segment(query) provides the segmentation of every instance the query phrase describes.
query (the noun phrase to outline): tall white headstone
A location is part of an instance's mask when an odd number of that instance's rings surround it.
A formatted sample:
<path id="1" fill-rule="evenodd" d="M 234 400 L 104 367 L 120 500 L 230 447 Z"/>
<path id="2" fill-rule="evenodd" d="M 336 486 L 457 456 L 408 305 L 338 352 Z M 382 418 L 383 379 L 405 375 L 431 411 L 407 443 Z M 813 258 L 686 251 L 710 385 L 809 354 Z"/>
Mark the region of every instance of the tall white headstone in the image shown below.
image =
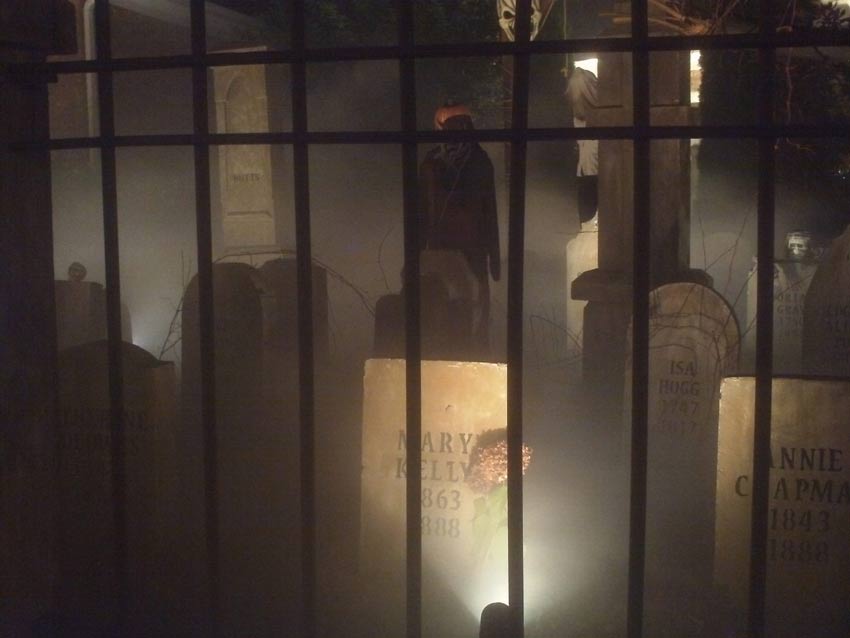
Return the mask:
<path id="1" fill-rule="evenodd" d="M 277 246 L 276 221 L 272 168 L 272 151 L 268 145 L 252 145 L 239 144 L 220 146 L 218 158 L 219 170 L 219 185 L 222 215 L 222 240 L 225 251 L 230 252 L 248 249 L 273 248 Z M 248 133 L 269 131 L 269 110 L 266 71 L 264 65 L 213 67 L 213 81 L 216 109 L 216 131 L 220 133 Z"/>

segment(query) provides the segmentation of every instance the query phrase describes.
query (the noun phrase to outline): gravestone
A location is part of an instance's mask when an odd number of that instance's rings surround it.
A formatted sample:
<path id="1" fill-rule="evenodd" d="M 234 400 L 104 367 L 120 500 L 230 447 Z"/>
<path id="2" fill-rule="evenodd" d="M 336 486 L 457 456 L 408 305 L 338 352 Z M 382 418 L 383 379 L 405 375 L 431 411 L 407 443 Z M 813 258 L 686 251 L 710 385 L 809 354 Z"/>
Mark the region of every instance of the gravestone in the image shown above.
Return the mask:
<path id="1" fill-rule="evenodd" d="M 106 296 L 102 284 L 84 281 L 58 280 L 54 284 L 56 308 L 56 321 L 58 348 L 61 350 L 74 346 L 106 338 Z"/>
<path id="2" fill-rule="evenodd" d="M 713 507 L 714 498 L 719 390 L 722 377 L 736 370 L 739 354 L 739 331 L 733 312 L 723 298 L 709 288 L 693 283 L 673 283 L 656 288 L 650 295 L 648 413 L 647 566 L 648 620 L 656 623 L 678 604 L 676 596 L 688 596 L 710 583 L 712 563 Z M 626 397 L 631 395 L 631 375 L 627 366 Z M 625 404 L 630 418 L 630 400 Z"/>
<path id="3" fill-rule="evenodd" d="M 96 341 L 64 350 L 59 354 L 59 418 L 57 424 L 59 471 L 60 580 L 63 611 L 71 617 L 88 616 L 108 623 L 115 604 L 114 560 L 115 534 L 113 523 L 111 430 L 107 341 Z M 135 345 L 122 343 L 125 451 L 127 527 L 131 609 L 145 616 L 178 601 L 171 587 L 175 574 L 171 570 L 177 522 L 177 451 L 175 431 L 176 401 L 176 377 L 173 363 L 161 361 Z"/>
<path id="4" fill-rule="evenodd" d="M 474 626 L 466 627 L 486 602 L 487 585 L 506 579 L 506 567 L 493 557 L 500 553 L 500 540 L 483 522 L 482 509 L 490 497 L 473 490 L 470 481 L 470 458 L 479 435 L 488 430 L 506 427 L 506 365 L 425 360 L 422 364 L 422 440 L 415 443 L 422 448 L 422 505 L 424 604 L 427 612 L 438 600 L 442 612 L 453 605 L 466 605 L 458 618 L 447 612 L 443 617 L 428 613 L 425 621 L 428 635 L 469 635 Z M 405 361 L 401 359 L 371 359 L 366 362 L 364 380 L 362 468 L 361 568 L 366 583 L 373 583 L 372 592 L 384 597 L 389 609 L 403 608 L 398 599 L 404 593 L 406 454 L 408 442 L 405 432 Z M 396 631 L 396 626 L 387 626 L 386 631 Z"/>
<path id="5" fill-rule="evenodd" d="M 581 357 L 584 316 L 584 312 L 587 301 L 572 297 L 572 282 L 586 271 L 594 269 L 598 266 L 598 228 L 591 224 L 583 224 L 581 232 L 568 241 L 566 248 L 566 269 L 567 291 L 566 314 L 567 326 L 567 355 L 570 360 Z"/>
<path id="6" fill-rule="evenodd" d="M 475 336 L 489 329 L 481 324 L 485 321 L 482 311 L 481 288 L 462 253 L 456 250 L 430 250 L 420 252 L 420 325 L 422 358 L 431 360 L 480 361 L 489 359 L 489 349 Z M 404 291 L 398 294 L 385 295 L 377 301 L 375 316 L 375 332 L 373 354 L 376 358 L 405 357 L 405 318 Z"/>
<path id="7" fill-rule="evenodd" d="M 850 383 L 844 381 L 784 378 L 773 380 L 768 521 L 766 635 L 775 638 L 843 638 L 850 634 L 850 581 L 847 577 L 850 563 L 850 432 L 845 424 L 850 410 Z M 755 379 L 751 377 L 724 378 L 722 389 L 717 474 L 715 581 L 730 592 L 739 609 L 746 609 L 748 597 L 753 448 L 753 414 Z"/>
<path id="8" fill-rule="evenodd" d="M 277 246 L 277 223 L 274 191 L 272 147 L 265 145 L 237 145 L 218 146 L 219 182 L 222 216 L 223 243 L 225 251 L 237 251 L 241 249 L 272 248 Z M 220 133 L 253 133 L 270 131 L 269 93 L 265 65 L 213 67 L 213 83 L 215 98 L 215 130 Z"/>
<path id="9" fill-rule="evenodd" d="M 809 374 L 848 377 L 850 373 L 850 227 L 839 237 L 833 241 L 812 279 L 805 302 L 803 336 L 803 359 L 805 372 Z"/>
<path id="10" fill-rule="evenodd" d="M 263 317 L 260 295 L 260 273 L 245 263 L 219 263 L 213 265 L 215 392 L 215 429 L 217 445 L 218 498 L 220 542 L 219 549 L 222 588 L 221 624 L 229 631 L 242 631 L 253 636 L 280 631 L 296 615 L 299 601 L 291 592 L 297 591 L 298 517 L 292 515 L 292 502 L 298 502 L 297 484 L 292 484 L 292 475 L 297 476 L 298 468 L 288 461 L 299 444 L 291 428 L 278 427 L 279 418 L 272 415 L 264 397 Z M 184 453 L 187 517 L 191 525 L 189 539 L 198 571 L 194 575 L 202 586 L 205 581 L 203 456 L 204 442 L 201 417 L 198 283 L 195 277 L 188 287 L 183 303 L 182 350 L 183 369 Z M 297 406 L 277 406 L 289 415 L 297 414 Z"/>
<path id="11" fill-rule="evenodd" d="M 265 292 L 262 297 L 264 329 L 264 350 L 266 357 L 285 357 L 288 362 L 297 366 L 298 346 L 298 312 L 297 263 L 295 259 L 286 257 L 268 261 L 259 268 Z M 329 355 L 328 306 L 327 274 L 324 268 L 313 264 L 312 271 L 313 318 L 313 340 L 314 354 L 318 361 L 326 361 Z"/>
<path id="12" fill-rule="evenodd" d="M 584 311 L 582 357 L 582 373 L 585 386 L 607 398 L 598 404 L 597 409 L 605 412 L 604 419 L 618 419 L 621 411 L 627 333 L 632 311 L 634 187 L 632 140 L 599 140 L 598 161 L 598 267 L 586 271 L 571 282 L 571 298 L 589 301 Z M 652 286 L 683 280 L 707 282 L 706 274 L 690 270 L 690 144 L 688 139 L 653 140 L 650 146 L 651 235 L 650 274 Z M 689 92 L 689 51 L 656 52 L 650 58 L 650 119 L 653 126 L 687 125 L 692 117 Z M 594 127 L 630 125 L 633 121 L 632 55 L 616 52 L 606 52 L 599 55 L 598 70 L 597 105 L 587 113 L 587 126 Z M 664 35 L 663 19 L 651 23 L 652 35 Z M 614 10 L 629 12 L 628 3 L 616 2 Z M 626 25 L 619 25 L 612 33 L 628 35 Z M 662 13 L 663 7 L 650 7 L 650 16 Z"/>
<path id="13" fill-rule="evenodd" d="M 787 234 L 785 259 L 774 261 L 773 317 L 773 374 L 798 375 L 803 374 L 803 325 L 805 298 L 814 274 L 817 269 L 820 255 L 814 252 L 798 250 L 796 241 L 802 233 L 800 230 Z M 756 318 L 758 299 L 756 270 L 758 263 L 754 260 L 747 286 L 747 327 L 745 340 L 748 363 L 754 364 L 756 333 Z"/>

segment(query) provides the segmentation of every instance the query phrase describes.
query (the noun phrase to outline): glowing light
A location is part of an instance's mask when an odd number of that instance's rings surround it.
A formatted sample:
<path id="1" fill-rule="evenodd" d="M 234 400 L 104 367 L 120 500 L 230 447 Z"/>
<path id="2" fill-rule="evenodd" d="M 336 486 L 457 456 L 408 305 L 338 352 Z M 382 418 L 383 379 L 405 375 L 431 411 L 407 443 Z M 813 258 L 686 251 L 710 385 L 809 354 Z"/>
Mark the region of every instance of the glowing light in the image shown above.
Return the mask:
<path id="1" fill-rule="evenodd" d="M 580 68 L 590 72 L 598 76 L 598 58 L 587 58 L 589 59 L 580 60 L 575 62 L 574 65 L 576 68 Z"/>
<path id="2" fill-rule="evenodd" d="M 701 54 L 700 50 L 692 50 L 690 53 L 690 104 L 699 104 L 699 94 L 702 76 L 702 70 L 700 62 Z"/>

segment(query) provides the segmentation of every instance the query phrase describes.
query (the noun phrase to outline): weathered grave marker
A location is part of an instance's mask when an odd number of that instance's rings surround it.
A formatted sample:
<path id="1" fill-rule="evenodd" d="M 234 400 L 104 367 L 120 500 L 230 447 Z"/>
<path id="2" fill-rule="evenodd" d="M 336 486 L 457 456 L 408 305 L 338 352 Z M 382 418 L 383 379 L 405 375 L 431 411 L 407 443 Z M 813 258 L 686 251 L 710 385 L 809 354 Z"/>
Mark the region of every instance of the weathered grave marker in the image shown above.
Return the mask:
<path id="1" fill-rule="evenodd" d="M 805 302 L 803 341 L 803 357 L 805 373 L 811 374 L 849 377 L 850 373 L 850 226 L 831 245 L 812 279 Z"/>
<path id="2" fill-rule="evenodd" d="M 298 444 L 292 428 L 279 427 L 281 419 L 270 415 L 264 397 L 263 320 L 258 271 L 245 263 L 221 263 L 213 265 L 215 388 L 215 431 L 217 446 L 217 493 L 219 513 L 219 555 L 222 584 L 221 625 L 253 635 L 262 635 L 270 627 L 279 632 L 296 617 L 300 601 L 290 592 L 297 592 L 298 519 L 290 513 L 298 499 L 297 466 L 291 460 Z M 189 285 L 183 307 L 183 397 L 187 511 L 192 524 L 194 560 L 200 572 L 194 576 L 204 582 L 203 564 L 204 478 L 200 383 L 201 372 L 198 294 L 197 278 Z M 296 406 L 276 406 L 293 414 Z"/>
<path id="3" fill-rule="evenodd" d="M 106 341 L 96 341 L 65 350 L 59 355 L 59 417 L 57 425 L 60 496 L 59 517 L 61 582 L 65 584 L 60 598 L 71 616 L 86 614 L 109 622 L 110 600 L 115 604 L 114 558 L 115 530 L 113 526 L 112 439 L 108 377 L 109 373 Z M 128 553 L 132 607 L 152 609 L 167 602 L 171 552 L 176 534 L 176 514 L 177 452 L 175 435 L 176 383 L 173 363 L 160 361 L 137 346 L 125 342 L 122 346 L 124 411 L 121 424 L 124 434 L 124 451 Z"/>
<path id="4" fill-rule="evenodd" d="M 719 390 L 722 377 L 736 368 L 739 354 L 739 331 L 732 310 L 722 297 L 709 288 L 694 283 L 674 283 L 659 287 L 650 293 L 648 416 L 647 536 L 648 622 L 666 622 L 670 611 L 679 604 L 677 595 L 696 603 L 695 590 L 710 583 L 712 563 L 713 512 Z M 631 395 L 631 374 L 627 373 L 626 394 Z"/>
<path id="5" fill-rule="evenodd" d="M 850 410 L 850 381 L 782 378 L 773 380 L 769 493 L 767 561 L 767 635 L 776 638 L 842 638 L 850 634 L 850 580 L 846 577 L 850 568 L 850 435 L 846 420 Z M 717 476 L 715 582 L 728 589 L 740 609 L 747 607 L 752 483 L 754 377 L 735 377 L 724 379 L 721 393 Z"/>
<path id="6" fill-rule="evenodd" d="M 479 586 L 482 572 L 493 578 L 506 577 L 506 571 L 487 571 L 487 557 L 499 552 L 500 536 L 487 534 L 491 530 L 482 530 L 481 508 L 488 502 L 487 495 L 474 491 L 469 483 L 471 454 L 480 434 L 488 430 L 503 428 L 506 422 L 506 365 L 497 364 L 436 361 L 422 361 L 422 440 L 416 443 L 422 451 L 422 494 L 423 569 L 425 576 L 425 605 L 450 591 L 458 604 L 465 604 Z M 405 521 L 406 449 L 410 445 L 405 432 L 405 361 L 401 359 L 373 359 L 366 362 L 364 385 L 361 551 L 361 565 L 368 580 L 380 584 L 381 595 L 400 596 L 404 593 Z M 431 618 L 425 622 L 432 627 L 451 620 Z M 464 631 L 457 624 L 451 631 Z"/>
<path id="7" fill-rule="evenodd" d="M 224 245 L 226 250 L 277 246 L 276 216 L 272 173 L 272 148 L 266 145 L 227 145 L 219 147 L 218 162 Z M 216 109 L 216 131 L 222 133 L 239 133 L 268 132 L 270 119 L 266 69 L 264 65 L 219 66 L 212 70 Z"/>

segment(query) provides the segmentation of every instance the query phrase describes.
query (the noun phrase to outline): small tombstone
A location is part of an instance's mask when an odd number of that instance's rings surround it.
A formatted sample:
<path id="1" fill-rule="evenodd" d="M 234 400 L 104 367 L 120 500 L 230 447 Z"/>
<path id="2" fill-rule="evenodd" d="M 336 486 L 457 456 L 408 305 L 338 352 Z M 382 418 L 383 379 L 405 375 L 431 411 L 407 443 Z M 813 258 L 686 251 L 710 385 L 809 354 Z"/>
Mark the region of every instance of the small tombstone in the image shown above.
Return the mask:
<path id="1" fill-rule="evenodd" d="M 776 638 L 843 638 L 850 635 L 850 581 L 847 577 L 850 566 L 850 432 L 845 424 L 850 410 L 850 385 L 847 381 L 783 378 L 772 381 L 771 466 L 768 488 L 768 508 L 766 635 Z M 755 380 L 751 377 L 725 378 L 722 385 L 717 473 L 715 582 L 728 590 L 739 610 L 746 610 L 748 599 L 753 448 L 753 413 Z"/>
<path id="2" fill-rule="evenodd" d="M 450 599 L 473 610 L 473 616 L 464 608 L 459 618 L 426 614 L 426 625 L 437 632 L 432 635 L 455 635 L 487 603 L 483 575 L 491 581 L 506 580 L 506 568 L 492 565 L 492 556 L 499 553 L 501 538 L 494 534 L 496 521 L 484 515 L 490 496 L 475 491 L 470 480 L 470 459 L 480 434 L 506 425 L 506 366 L 502 364 L 426 361 L 422 363 L 422 440 L 416 443 L 422 449 L 422 509 L 424 600 L 425 607 Z M 362 446 L 361 567 L 366 583 L 376 583 L 371 590 L 393 609 L 404 592 L 406 451 L 409 444 L 405 432 L 405 361 L 401 359 L 371 359 L 366 362 L 364 381 L 363 442 Z"/>
<path id="3" fill-rule="evenodd" d="M 282 632 L 286 614 L 294 614 L 298 601 L 284 593 L 293 590 L 298 577 L 292 548 L 297 546 L 297 519 L 287 505 L 298 499 L 292 483 L 286 479 L 298 470 L 287 463 L 286 449 L 298 445 L 291 428 L 276 427 L 278 420 L 270 415 L 264 399 L 263 315 L 259 289 L 260 273 L 245 263 L 221 263 L 213 265 L 215 392 L 215 420 L 217 448 L 218 495 L 222 592 L 221 624 L 228 628 L 238 627 L 248 635 L 263 635 L 266 626 Z M 200 352 L 198 284 L 196 277 L 188 286 L 183 309 L 183 391 L 187 481 L 187 499 L 193 508 L 189 517 L 194 527 L 194 551 L 203 552 L 203 440 L 200 407 Z M 192 559 L 201 570 L 206 558 L 200 552 Z M 203 584 L 206 575 L 201 571 L 194 576 Z M 285 406 L 290 414 L 298 408 Z"/>
<path id="4" fill-rule="evenodd" d="M 259 268 L 265 290 L 263 297 L 264 349 L 266 356 L 285 356 L 290 365 L 297 364 L 298 342 L 298 310 L 297 263 L 294 258 L 278 258 L 265 263 Z M 313 264 L 312 271 L 313 320 L 314 355 L 318 361 L 326 361 L 329 354 L 328 309 L 328 297 L 327 274 L 324 268 Z"/>
<path id="5" fill-rule="evenodd" d="M 110 599 L 114 605 L 114 536 L 111 468 L 112 464 L 108 353 L 107 341 L 98 341 L 64 350 L 59 355 L 59 419 L 57 425 L 60 496 L 60 582 L 64 584 L 61 600 L 67 605 L 65 612 L 73 616 L 80 613 L 109 622 Z M 173 363 L 160 361 L 136 345 L 122 343 L 126 487 L 127 526 L 131 599 L 137 607 L 151 611 L 167 602 L 177 604 L 173 592 L 169 592 L 171 551 L 176 536 L 176 513 L 177 453 L 175 431 L 176 399 L 176 380 Z"/>
<path id="6" fill-rule="evenodd" d="M 582 230 L 566 244 L 566 254 L 567 299 L 566 306 L 567 332 L 567 352 L 570 359 L 581 356 L 584 317 L 584 311 L 587 301 L 572 298 L 572 282 L 584 272 L 595 269 L 598 265 L 598 228 L 592 223 L 582 224 Z"/>
<path id="7" fill-rule="evenodd" d="M 457 360 L 472 361 L 489 359 L 489 353 L 477 335 L 489 333 L 488 319 L 482 311 L 481 287 L 461 251 L 429 249 L 421 251 L 420 264 L 420 321 L 422 358 L 433 360 Z M 374 351 L 375 357 L 405 357 L 405 316 L 404 291 L 400 294 L 382 296 L 376 305 Z"/>
<path id="8" fill-rule="evenodd" d="M 649 622 L 663 622 L 678 596 L 686 596 L 710 582 L 719 389 L 722 377 L 736 369 L 739 355 L 739 331 L 733 312 L 723 298 L 709 288 L 694 283 L 672 283 L 652 290 L 650 297 L 648 415 L 647 560 L 648 592 L 650 599 L 648 611 Z M 626 397 L 631 395 L 631 373 L 627 366 Z M 659 604 L 653 597 L 659 594 L 666 601 Z"/>
<path id="9" fill-rule="evenodd" d="M 57 325 L 57 340 L 59 350 L 106 338 L 106 296 L 102 284 L 84 281 L 87 274 L 86 268 L 78 262 L 73 262 L 68 269 L 68 279 L 54 281 Z"/>
<path id="10" fill-rule="evenodd" d="M 810 234 L 803 231 L 795 231 L 787 234 L 785 259 L 775 261 L 773 300 L 773 374 L 800 375 L 803 371 L 803 326 L 805 298 L 822 254 Z M 748 353 L 755 354 L 756 317 L 758 301 L 756 266 L 755 261 L 747 286 L 747 323 L 746 340 Z"/>
<path id="11" fill-rule="evenodd" d="M 809 374 L 850 377 L 850 226 L 830 246 L 813 277 L 805 300 L 803 338 L 803 360 L 805 372 Z"/>

